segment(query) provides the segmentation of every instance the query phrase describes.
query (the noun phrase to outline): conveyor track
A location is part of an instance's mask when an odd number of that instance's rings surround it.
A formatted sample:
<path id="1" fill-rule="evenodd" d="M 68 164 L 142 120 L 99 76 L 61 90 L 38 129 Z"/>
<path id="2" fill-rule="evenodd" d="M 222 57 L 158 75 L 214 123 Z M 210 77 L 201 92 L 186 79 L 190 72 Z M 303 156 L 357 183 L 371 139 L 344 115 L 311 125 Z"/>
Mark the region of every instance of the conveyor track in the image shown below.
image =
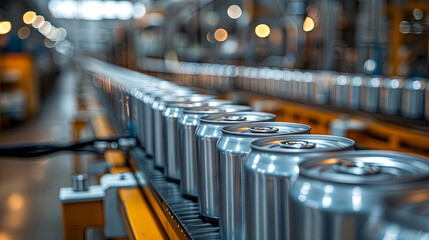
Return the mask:
<path id="1" fill-rule="evenodd" d="M 130 163 L 134 170 L 142 176 L 144 177 L 145 181 L 140 183 L 143 192 L 148 191 L 156 196 L 150 196 L 151 197 L 155 197 L 156 201 L 148 201 L 152 204 L 158 204 L 158 206 L 152 206 L 162 223 L 164 228 L 173 229 L 176 235 L 181 239 L 220 239 L 219 232 L 219 227 L 213 225 L 205 222 L 199 216 L 198 202 L 184 198 L 182 194 L 178 183 L 167 181 L 162 172 L 154 167 L 153 159 L 146 158 L 143 150 L 139 149 L 134 149 L 131 153 Z M 168 220 L 168 223 L 163 222 L 162 219 Z M 167 230 L 166 230 L 167 234 L 172 234 Z M 156 211 L 156 209 L 160 209 L 162 211 Z M 164 216 L 159 216 L 159 214 L 164 214 Z M 165 226 L 165 224 L 170 224 L 170 226 Z"/>

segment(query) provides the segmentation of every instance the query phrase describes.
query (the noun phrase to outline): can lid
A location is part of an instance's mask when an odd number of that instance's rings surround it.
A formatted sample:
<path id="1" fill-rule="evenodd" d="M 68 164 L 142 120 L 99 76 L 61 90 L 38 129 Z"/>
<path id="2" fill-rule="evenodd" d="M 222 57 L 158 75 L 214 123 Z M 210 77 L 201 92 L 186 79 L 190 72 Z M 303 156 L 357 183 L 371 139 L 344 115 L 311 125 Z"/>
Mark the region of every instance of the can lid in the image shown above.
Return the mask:
<path id="1" fill-rule="evenodd" d="M 279 136 L 272 137 L 268 137 L 263 139 L 256 140 L 251 143 L 251 148 L 257 150 L 268 152 L 282 153 L 299 154 L 327 152 L 340 151 L 344 150 L 353 149 L 354 145 L 354 141 L 350 139 L 342 137 L 327 135 L 320 135 L 300 134 L 295 135 Z"/>
<path id="2" fill-rule="evenodd" d="M 213 107 L 215 107 L 223 105 L 228 105 L 226 104 L 230 105 L 233 104 L 233 101 L 231 100 L 217 99 L 213 99 L 208 101 L 208 106 Z"/>
<path id="3" fill-rule="evenodd" d="M 233 113 L 215 114 L 203 117 L 199 120 L 203 123 L 220 124 L 228 125 L 249 122 L 255 122 L 274 121 L 275 119 L 275 115 L 273 114 L 261 112 L 235 112 Z"/>
<path id="4" fill-rule="evenodd" d="M 220 106 L 212 107 L 210 105 L 208 106 L 201 107 L 189 109 L 184 111 L 185 114 L 210 114 L 228 112 L 235 112 L 250 111 L 251 109 L 251 107 L 250 106 L 240 105 L 224 105 Z"/>
<path id="5" fill-rule="evenodd" d="M 216 107 L 220 109 L 224 112 L 248 112 L 252 111 L 252 107 L 251 106 L 243 105 L 224 105 Z"/>
<path id="6" fill-rule="evenodd" d="M 198 102 L 205 101 L 207 101 L 213 99 L 214 99 L 217 97 L 213 95 L 201 94 L 193 94 L 189 97 L 190 101 Z"/>
<path id="7" fill-rule="evenodd" d="M 222 110 L 217 107 L 203 106 L 204 107 L 199 107 L 185 110 L 184 113 L 185 114 L 204 114 L 219 113 L 223 112 Z"/>
<path id="8" fill-rule="evenodd" d="M 168 108 L 180 108 L 184 109 L 200 107 L 206 105 L 205 103 L 201 102 L 185 101 L 181 101 L 183 102 L 176 102 L 170 103 L 172 102 L 166 102 L 167 109 Z"/>
<path id="9" fill-rule="evenodd" d="M 350 151 L 317 157 L 304 161 L 299 165 L 300 175 L 316 179 L 320 181 L 332 182 L 350 184 L 391 184 L 398 183 L 415 182 L 429 179 L 429 160 L 422 157 L 394 152 L 384 151 Z"/>
<path id="10" fill-rule="evenodd" d="M 245 136 L 253 136 L 251 137 L 259 136 L 263 137 L 264 136 L 268 136 L 290 134 L 310 134 L 311 127 L 307 125 L 294 123 L 280 122 L 262 122 L 258 123 L 247 123 L 224 127 L 221 132 L 234 135 Z"/>

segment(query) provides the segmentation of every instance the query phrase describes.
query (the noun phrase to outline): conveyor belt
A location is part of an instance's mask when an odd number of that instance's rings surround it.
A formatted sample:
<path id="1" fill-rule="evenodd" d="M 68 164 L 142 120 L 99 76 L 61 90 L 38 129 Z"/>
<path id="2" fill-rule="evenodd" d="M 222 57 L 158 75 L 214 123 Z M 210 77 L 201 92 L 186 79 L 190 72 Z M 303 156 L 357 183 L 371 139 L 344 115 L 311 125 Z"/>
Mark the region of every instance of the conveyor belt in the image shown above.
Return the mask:
<path id="1" fill-rule="evenodd" d="M 173 230 L 175 235 L 181 239 L 220 239 L 219 234 L 219 227 L 213 225 L 202 221 L 199 216 L 198 203 L 194 201 L 184 198 L 180 191 L 179 184 L 167 181 L 163 174 L 160 170 L 154 168 L 154 163 L 152 159 L 147 159 L 142 149 L 134 149 L 131 153 L 130 163 L 135 172 L 141 188 L 145 194 L 158 217 L 166 232 L 173 240 L 174 238 L 170 230 Z M 143 176 L 144 180 L 141 179 Z"/>

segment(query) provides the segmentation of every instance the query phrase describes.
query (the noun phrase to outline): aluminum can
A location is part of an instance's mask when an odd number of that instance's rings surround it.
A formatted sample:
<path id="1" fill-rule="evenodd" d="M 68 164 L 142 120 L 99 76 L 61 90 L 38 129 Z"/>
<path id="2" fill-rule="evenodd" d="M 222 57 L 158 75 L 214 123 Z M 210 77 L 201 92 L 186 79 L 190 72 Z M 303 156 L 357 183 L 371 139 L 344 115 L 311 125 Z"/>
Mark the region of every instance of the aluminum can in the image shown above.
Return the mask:
<path id="1" fill-rule="evenodd" d="M 310 90 L 311 92 L 311 99 L 313 103 L 322 104 L 328 104 L 330 99 L 330 88 L 331 84 L 335 82 L 336 74 L 333 72 L 325 71 L 321 71 L 316 74 L 315 79 L 314 81 L 310 82 L 311 84 Z"/>
<path id="2" fill-rule="evenodd" d="M 370 217 L 376 217 L 381 216 L 384 204 L 383 200 L 400 195 L 417 184 L 429 181 L 429 160 L 418 156 L 385 151 L 356 151 L 352 152 L 343 152 L 312 158 L 299 163 L 299 176 L 290 189 L 289 207 L 290 211 L 290 239 L 313 240 L 358 240 L 365 239 L 365 227 Z"/>
<path id="3" fill-rule="evenodd" d="M 298 174 L 298 164 L 308 158 L 321 155 L 330 152 L 352 150 L 354 146 L 354 141 L 341 137 L 325 135 L 313 135 L 303 134 L 297 135 L 278 136 L 265 138 L 251 142 L 251 151 L 244 165 L 245 182 L 244 180 L 245 233 L 248 240 L 256 239 L 265 240 L 289 240 L 289 208 L 288 204 L 289 190 Z"/>
<path id="4" fill-rule="evenodd" d="M 362 88 L 362 94 L 361 109 L 368 112 L 377 112 L 379 111 L 380 101 L 380 91 L 381 87 L 383 84 L 383 79 L 379 77 L 370 77 L 366 79 L 365 78 L 364 84 Z"/>
<path id="5" fill-rule="evenodd" d="M 176 87 L 179 89 L 173 93 L 168 90 L 155 89 L 148 91 L 144 92 L 143 103 L 143 114 L 144 122 L 143 120 L 145 131 L 145 141 L 146 153 L 149 157 L 153 157 L 154 151 L 154 135 L 153 128 L 154 130 L 153 121 L 153 115 L 152 106 L 154 101 L 157 97 L 170 96 L 188 96 L 192 94 L 192 90 L 180 88 Z"/>
<path id="6" fill-rule="evenodd" d="M 189 99 L 185 97 L 177 97 L 171 96 L 155 100 L 152 106 L 152 109 L 154 122 L 154 164 L 156 168 L 163 170 L 165 165 L 166 160 L 165 155 L 165 144 L 166 134 L 164 126 L 164 122 L 162 114 L 165 109 L 167 104 L 177 103 L 184 102 Z"/>
<path id="7" fill-rule="evenodd" d="M 200 213 L 203 218 L 210 220 L 217 221 L 219 215 L 218 204 L 218 179 L 219 157 L 216 146 L 216 144 L 222 134 L 221 129 L 226 126 L 238 124 L 242 123 L 275 121 L 275 115 L 261 112 L 239 112 L 237 113 L 232 113 L 218 114 L 202 117 L 200 120 L 200 124 L 196 130 L 197 146 L 198 183 L 198 192 L 199 196 L 198 200 Z"/>
<path id="8" fill-rule="evenodd" d="M 346 106 L 351 109 L 356 110 L 360 109 L 362 93 L 363 77 L 358 75 L 355 76 L 351 77 L 350 83 L 347 87 L 347 91 Z"/>
<path id="9" fill-rule="evenodd" d="M 393 239 L 402 240 L 425 240 L 429 239 L 429 183 L 425 183 L 418 189 L 406 192 L 406 193 L 398 197 L 386 199 L 382 218 L 374 217 L 367 222 L 368 232 L 366 239 L 373 240 Z"/>
<path id="10" fill-rule="evenodd" d="M 220 234 L 222 239 L 246 239 L 244 228 L 245 223 L 244 218 L 244 180 L 243 169 L 246 158 L 250 152 L 250 143 L 255 140 L 266 137 L 283 135 L 298 134 L 309 134 L 311 128 L 303 124 L 278 122 L 266 122 L 262 123 L 256 123 L 242 124 L 224 127 L 222 130 L 222 136 L 217 143 L 217 147 L 219 154 L 219 168 L 218 172 L 219 180 L 219 218 Z"/>
<path id="11" fill-rule="evenodd" d="M 425 94 L 426 82 L 421 79 L 411 79 L 405 81 L 402 99 L 402 115 L 405 117 L 415 119 L 422 119 L 424 115 L 425 101 Z"/>
<path id="12" fill-rule="evenodd" d="M 335 81 L 331 86 L 331 103 L 336 106 L 340 107 L 344 107 L 346 105 L 347 95 L 347 87 L 350 83 L 350 76 L 346 75 L 338 75 L 340 76 L 336 77 Z"/>
<path id="13" fill-rule="evenodd" d="M 401 108 L 403 84 L 403 80 L 399 78 L 389 78 L 383 80 L 383 85 L 381 89 L 380 102 L 380 111 L 385 114 L 392 115 L 400 115 L 401 113 Z"/>
<path id="14" fill-rule="evenodd" d="M 164 168 L 164 174 L 168 180 L 179 181 L 180 179 L 180 161 L 179 140 L 180 132 L 179 134 L 178 121 L 182 117 L 184 109 L 190 109 L 198 107 L 204 106 L 204 103 L 200 102 L 196 102 L 188 101 L 190 102 L 185 102 L 169 104 L 167 106 L 163 112 L 163 117 L 165 137 L 164 141 L 165 145 L 165 154 L 166 160 Z"/>
<path id="15" fill-rule="evenodd" d="M 197 154 L 197 142 L 195 132 L 196 128 L 199 126 L 201 117 L 217 113 L 250 111 L 253 109 L 249 106 L 239 105 L 222 105 L 224 106 L 212 107 L 203 107 L 187 110 L 185 110 L 182 117 L 179 122 L 179 129 L 180 134 L 179 139 L 180 160 L 181 166 L 180 184 L 182 193 L 186 196 L 195 198 L 198 197 L 198 187 Z"/>

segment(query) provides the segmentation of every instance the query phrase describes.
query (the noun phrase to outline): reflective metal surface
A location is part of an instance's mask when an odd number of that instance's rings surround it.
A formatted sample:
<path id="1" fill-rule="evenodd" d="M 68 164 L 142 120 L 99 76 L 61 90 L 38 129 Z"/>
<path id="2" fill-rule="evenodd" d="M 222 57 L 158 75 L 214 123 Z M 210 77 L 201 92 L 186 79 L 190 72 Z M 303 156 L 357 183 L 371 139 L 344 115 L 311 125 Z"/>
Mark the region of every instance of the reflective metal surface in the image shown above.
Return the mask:
<path id="1" fill-rule="evenodd" d="M 380 104 L 380 90 L 383 83 L 383 82 L 382 78 L 378 77 L 369 77 L 364 80 L 364 83 L 362 89 L 362 97 L 361 108 L 366 111 L 371 112 L 378 112 Z"/>
<path id="2" fill-rule="evenodd" d="M 312 158 L 299 164 L 299 176 L 291 188 L 289 201 L 290 207 L 290 238 L 306 240 L 338 240 L 342 239 L 357 240 L 365 239 L 365 226 L 370 216 L 379 217 L 382 213 L 384 199 L 394 197 L 420 183 L 427 183 L 429 176 L 429 159 L 422 158 L 417 156 L 383 151 L 356 151 L 354 152 L 346 152 Z"/>
<path id="3" fill-rule="evenodd" d="M 403 80 L 399 78 L 389 78 L 383 80 L 383 85 L 381 89 L 380 104 L 380 111 L 383 113 L 390 115 L 400 115 L 401 113 L 402 96 L 402 92 L 404 84 L 403 85 Z"/>
<path id="4" fill-rule="evenodd" d="M 200 118 L 200 124 L 195 133 L 197 140 L 197 154 L 198 176 L 198 190 L 199 196 L 198 200 L 200 213 L 203 217 L 215 220 L 219 217 L 218 203 L 218 179 L 219 157 L 216 146 L 218 139 L 221 137 L 222 133 L 221 129 L 226 126 L 240 123 L 253 122 L 274 121 L 276 116 L 272 114 L 253 112 L 239 112 L 241 113 L 217 114 Z"/>
<path id="5" fill-rule="evenodd" d="M 197 141 L 195 133 L 196 128 L 199 126 L 201 117 L 222 112 L 237 112 L 250 111 L 252 110 L 250 106 L 236 105 L 222 105 L 224 106 L 212 107 L 202 107 L 184 111 L 183 116 L 179 122 L 180 133 L 179 140 L 180 138 L 179 144 L 181 163 L 180 167 L 181 171 L 180 184 L 182 193 L 187 196 L 198 197 L 198 181 L 197 158 Z M 224 104 L 229 102 L 224 100 Z M 214 103 L 212 99 L 210 103 Z"/>
<path id="6" fill-rule="evenodd" d="M 165 154 L 166 160 L 164 168 L 164 172 L 166 177 L 171 180 L 180 180 L 180 161 L 179 136 L 182 134 L 178 131 L 182 130 L 178 126 L 178 122 L 182 115 L 184 110 L 199 107 L 206 105 L 201 102 L 190 102 L 172 103 L 167 105 L 165 109 L 162 114 L 163 118 L 164 129 L 165 137 L 164 141 L 165 147 Z"/>
<path id="7" fill-rule="evenodd" d="M 382 217 L 376 216 L 372 219 L 369 220 L 367 225 L 368 229 L 367 239 L 374 240 L 392 239 L 401 240 L 407 240 L 411 239 L 420 240 L 425 240 L 429 239 L 429 183 L 422 184 L 421 189 L 412 190 L 399 197 L 391 198 L 385 200 L 386 206 L 385 204 L 383 215 Z"/>
<path id="8" fill-rule="evenodd" d="M 311 127 L 301 124 L 277 122 L 265 122 L 263 123 L 256 123 L 242 124 L 224 127 L 222 130 L 222 136 L 217 143 L 217 147 L 219 154 L 219 220 L 220 231 L 222 239 L 246 239 L 244 228 L 244 183 L 243 169 L 245 160 L 250 151 L 250 143 L 257 139 L 272 136 L 296 134 L 309 134 Z"/>
<path id="9" fill-rule="evenodd" d="M 256 239 L 265 240 L 285 240 L 289 239 L 289 210 L 288 200 L 289 196 L 289 190 L 298 173 L 298 164 L 310 157 L 319 156 L 328 152 L 350 150 L 354 148 L 354 142 L 349 139 L 340 137 L 324 135 L 292 135 L 288 136 L 278 136 L 265 138 L 251 142 L 251 151 L 244 165 L 244 173 L 245 177 L 244 186 L 245 197 L 244 202 L 245 211 L 244 212 L 246 238 L 251 240 Z"/>
<path id="10" fill-rule="evenodd" d="M 403 104 L 402 109 L 402 115 L 409 118 L 416 119 L 422 119 L 424 115 L 425 99 L 424 100 L 425 94 L 426 84 L 427 84 L 424 80 L 418 79 L 411 79 L 405 81 L 403 93 L 402 104 Z"/>

